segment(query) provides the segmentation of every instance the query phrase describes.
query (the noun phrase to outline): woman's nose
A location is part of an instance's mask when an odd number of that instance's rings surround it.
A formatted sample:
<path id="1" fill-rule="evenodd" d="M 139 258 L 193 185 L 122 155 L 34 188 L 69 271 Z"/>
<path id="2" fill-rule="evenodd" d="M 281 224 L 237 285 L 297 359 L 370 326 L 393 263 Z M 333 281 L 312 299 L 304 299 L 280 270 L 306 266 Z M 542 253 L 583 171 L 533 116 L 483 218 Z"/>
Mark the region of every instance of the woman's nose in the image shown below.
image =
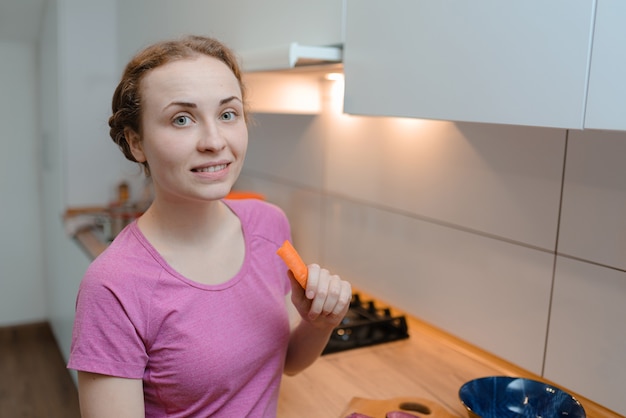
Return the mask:
<path id="1" fill-rule="evenodd" d="M 202 152 L 209 151 L 218 151 L 222 149 L 226 146 L 226 141 L 221 131 L 215 124 L 207 123 L 203 127 L 199 132 L 199 136 L 198 140 L 197 145 L 198 150 Z"/>

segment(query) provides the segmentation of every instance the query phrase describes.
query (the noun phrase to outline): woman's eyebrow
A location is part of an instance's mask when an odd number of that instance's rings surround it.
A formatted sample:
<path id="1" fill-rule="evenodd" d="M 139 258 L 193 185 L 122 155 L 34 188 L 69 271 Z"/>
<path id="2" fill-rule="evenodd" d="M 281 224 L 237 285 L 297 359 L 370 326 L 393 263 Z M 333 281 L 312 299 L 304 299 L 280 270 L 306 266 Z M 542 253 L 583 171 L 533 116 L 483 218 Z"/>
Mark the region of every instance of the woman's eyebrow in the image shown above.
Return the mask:
<path id="1" fill-rule="evenodd" d="M 165 110 L 166 109 L 173 106 L 178 106 L 190 108 L 196 108 L 198 107 L 196 103 L 191 102 L 177 101 L 173 101 L 175 102 L 170 102 L 169 104 L 165 106 Z"/>
<path id="2" fill-rule="evenodd" d="M 171 102 L 164 108 L 167 108 L 173 106 L 178 106 L 190 108 L 196 108 L 198 107 L 196 103 L 183 101 L 173 101 L 175 102 Z M 223 105 L 235 100 L 241 102 L 240 98 L 236 96 L 230 96 L 219 101 L 219 105 Z"/>
<path id="3" fill-rule="evenodd" d="M 224 99 L 220 100 L 219 104 L 222 105 L 226 104 L 234 100 L 241 102 L 241 100 L 239 97 L 235 96 L 231 96 Z"/>

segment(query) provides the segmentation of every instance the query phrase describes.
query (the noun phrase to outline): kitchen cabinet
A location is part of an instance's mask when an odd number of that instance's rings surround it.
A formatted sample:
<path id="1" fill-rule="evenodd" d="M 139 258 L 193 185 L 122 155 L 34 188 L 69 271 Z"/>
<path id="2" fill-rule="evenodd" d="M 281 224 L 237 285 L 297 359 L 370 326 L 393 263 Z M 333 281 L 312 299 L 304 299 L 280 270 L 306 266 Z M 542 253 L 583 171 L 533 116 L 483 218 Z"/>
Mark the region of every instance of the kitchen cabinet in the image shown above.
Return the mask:
<path id="1" fill-rule="evenodd" d="M 462 1 L 390 0 L 383 2 L 375 0 L 347 0 L 344 53 L 345 89 L 344 109 L 346 113 L 539 126 L 567 128 L 583 128 L 583 122 L 595 0 L 533 0 L 506 2 L 496 0 Z"/>
<path id="2" fill-rule="evenodd" d="M 124 175 L 131 177 L 140 170 L 124 159 L 108 137 L 107 110 L 118 74 L 115 64 L 115 2 L 85 2 L 81 0 L 57 0 L 46 3 L 39 39 L 38 69 L 39 107 L 33 110 L 24 108 L 28 114 L 37 115 L 41 134 L 40 154 L 36 154 L 39 163 L 32 168 L 39 171 L 42 229 L 43 268 L 45 283 L 45 303 L 47 315 L 64 358 L 69 357 L 76 295 L 79 283 L 89 262 L 69 239 L 59 217 L 67 207 L 106 203 L 109 197 L 109 186 L 116 183 Z M 28 258 L 22 258 L 24 264 Z"/>
<path id="3" fill-rule="evenodd" d="M 126 62 L 135 51 L 146 44 L 159 40 L 191 33 L 216 37 L 239 53 L 272 49 L 283 46 L 287 49 L 290 43 L 297 42 L 303 45 L 322 46 L 339 44 L 343 43 L 343 1 L 331 0 L 318 0 L 314 2 L 283 0 L 232 0 L 224 4 L 201 0 L 181 0 L 174 2 L 167 0 L 135 0 L 128 2 L 118 2 L 118 47 L 120 55 L 120 62 Z"/>
<path id="4" fill-rule="evenodd" d="M 626 2 L 619 0 L 598 0 L 597 6 L 591 65 L 589 77 L 589 88 L 584 127 L 588 128 L 618 130 L 626 130 L 626 119 L 623 114 L 626 108 L 626 55 L 621 52 L 626 42 L 626 27 L 623 22 L 626 17 Z"/>

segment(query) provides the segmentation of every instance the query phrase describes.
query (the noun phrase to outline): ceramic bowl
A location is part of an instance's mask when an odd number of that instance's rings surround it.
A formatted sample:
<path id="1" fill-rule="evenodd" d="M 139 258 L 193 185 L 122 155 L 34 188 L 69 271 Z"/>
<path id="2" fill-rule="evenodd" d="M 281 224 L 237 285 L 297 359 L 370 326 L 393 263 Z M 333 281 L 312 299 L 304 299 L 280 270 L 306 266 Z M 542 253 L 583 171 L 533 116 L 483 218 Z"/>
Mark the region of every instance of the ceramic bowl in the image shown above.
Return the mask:
<path id="1" fill-rule="evenodd" d="M 545 383 L 529 379 L 503 376 L 492 376 L 472 380 L 464 384 L 459 391 L 460 400 L 467 410 L 470 418 L 564 418 L 584 418 L 586 415 L 583 407 L 574 397 L 562 390 Z"/>

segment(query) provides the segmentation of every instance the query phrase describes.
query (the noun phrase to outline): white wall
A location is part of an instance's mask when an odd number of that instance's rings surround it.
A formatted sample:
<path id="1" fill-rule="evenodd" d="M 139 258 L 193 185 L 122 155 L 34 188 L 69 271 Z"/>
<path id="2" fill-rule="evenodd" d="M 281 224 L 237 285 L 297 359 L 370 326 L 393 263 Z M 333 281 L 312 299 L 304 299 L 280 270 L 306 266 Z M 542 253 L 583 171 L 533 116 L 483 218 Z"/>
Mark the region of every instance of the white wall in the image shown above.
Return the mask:
<path id="1" fill-rule="evenodd" d="M 39 132 L 37 101 L 38 97 L 37 55 L 35 45 L 24 43 L 0 41 L 0 109 L 1 143 L 0 161 L 0 326 L 46 320 L 45 290 L 43 278 L 41 225 L 39 211 L 42 202 L 39 196 L 38 171 L 41 164 L 38 143 Z"/>

